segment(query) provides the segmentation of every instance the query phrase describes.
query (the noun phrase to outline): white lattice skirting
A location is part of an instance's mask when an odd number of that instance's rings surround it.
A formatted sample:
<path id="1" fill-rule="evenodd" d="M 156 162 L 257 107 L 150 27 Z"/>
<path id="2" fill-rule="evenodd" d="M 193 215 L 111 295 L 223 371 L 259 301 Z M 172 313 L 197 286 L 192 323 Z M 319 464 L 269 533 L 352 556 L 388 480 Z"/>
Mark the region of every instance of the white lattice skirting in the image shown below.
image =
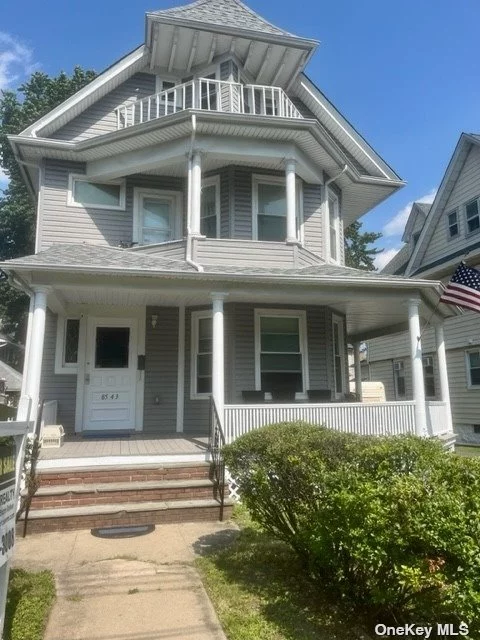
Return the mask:
<path id="1" fill-rule="evenodd" d="M 231 475 L 228 469 L 225 469 L 225 479 L 228 486 L 228 493 L 229 493 L 228 497 L 235 502 L 241 502 L 240 496 L 238 492 L 238 486 L 235 480 Z"/>

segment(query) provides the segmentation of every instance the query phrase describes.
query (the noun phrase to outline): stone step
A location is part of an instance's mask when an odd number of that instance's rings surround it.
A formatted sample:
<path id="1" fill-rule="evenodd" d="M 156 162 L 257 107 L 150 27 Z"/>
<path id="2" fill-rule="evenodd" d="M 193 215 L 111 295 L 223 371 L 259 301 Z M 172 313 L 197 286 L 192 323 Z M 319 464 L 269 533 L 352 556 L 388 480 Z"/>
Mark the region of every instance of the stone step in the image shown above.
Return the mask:
<path id="1" fill-rule="evenodd" d="M 30 509 L 27 532 L 34 533 L 82 529 L 121 525 L 135 525 L 203 521 L 214 521 L 220 519 L 220 503 L 214 499 L 201 500 L 156 501 L 137 503 L 99 504 L 87 506 L 80 506 L 45 509 Z M 223 520 L 227 520 L 231 516 L 233 504 L 229 499 L 225 501 Z M 23 531 L 23 516 L 18 522 L 19 532 Z"/>
<path id="2" fill-rule="evenodd" d="M 195 462 L 189 463 L 183 462 L 181 463 L 174 463 L 139 465 L 134 465 L 94 467 L 74 467 L 54 469 L 38 469 L 37 473 L 42 487 L 47 486 L 52 486 L 82 484 L 97 484 L 127 482 L 174 480 L 208 479 L 210 475 L 210 462 Z"/>
<path id="3" fill-rule="evenodd" d="M 207 499 L 213 497 L 213 482 L 208 479 L 166 480 L 95 483 L 64 485 L 41 485 L 32 500 L 32 509 L 45 509 L 102 504 L 180 500 Z"/>

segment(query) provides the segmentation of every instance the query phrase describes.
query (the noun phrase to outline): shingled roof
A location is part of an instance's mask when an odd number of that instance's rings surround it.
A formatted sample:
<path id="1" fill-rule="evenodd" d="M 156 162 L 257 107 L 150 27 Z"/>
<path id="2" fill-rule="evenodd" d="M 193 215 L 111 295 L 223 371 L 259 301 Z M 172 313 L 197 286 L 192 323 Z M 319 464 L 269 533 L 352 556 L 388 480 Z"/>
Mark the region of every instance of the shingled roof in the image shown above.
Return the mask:
<path id="1" fill-rule="evenodd" d="M 187 5 L 164 10 L 152 11 L 150 15 L 188 21 L 226 26 L 234 26 L 239 29 L 287 37 L 296 37 L 295 35 L 279 28 L 267 21 L 239 0 L 199 0 Z"/>

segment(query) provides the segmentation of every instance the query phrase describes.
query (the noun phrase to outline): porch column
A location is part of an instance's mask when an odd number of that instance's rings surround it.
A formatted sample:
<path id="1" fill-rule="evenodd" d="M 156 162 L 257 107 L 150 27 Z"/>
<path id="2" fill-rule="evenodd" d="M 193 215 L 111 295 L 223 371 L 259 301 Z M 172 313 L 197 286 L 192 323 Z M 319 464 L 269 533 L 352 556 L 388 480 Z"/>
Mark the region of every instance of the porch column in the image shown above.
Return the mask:
<path id="1" fill-rule="evenodd" d="M 296 161 L 293 159 L 286 159 L 285 163 L 286 175 L 286 201 L 287 207 L 286 232 L 286 242 L 293 243 L 297 242 L 296 217 Z"/>
<path id="2" fill-rule="evenodd" d="M 201 152 L 195 151 L 192 156 L 190 188 L 190 194 L 189 192 L 191 217 L 190 222 L 190 232 L 192 236 L 199 236 L 201 233 L 200 229 L 201 225 L 201 181 L 202 177 L 201 164 Z"/>
<path id="3" fill-rule="evenodd" d="M 26 377 L 25 390 L 25 394 L 31 398 L 31 408 L 30 419 L 34 421 L 37 416 L 37 410 L 39 399 L 39 394 L 44 343 L 47 300 L 47 293 L 48 289 L 44 287 L 34 287 L 32 318 L 32 324 L 28 357 L 27 361 L 24 368 L 24 374 Z M 26 416 L 19 416 L 19 419 L 26 419 Z"/>
<path id="4" fill-rule="evenodd" d="M 436 326 L 435 329 L 437 356 L 439 371 L 441 400 L 446 404 L 446 416 L 447 422 L 446 424 L 448 431 L 453 431 L 449 386 L 446 355 L 445 341 L 444 336 L 444 322 Z"/>
<path id="5" fill-rule="evenodd" d="M 363 401 L 362 388 L 361 362 L 360 359 L 360 341 L 353 344 L 354 350 L 354 359 L 355 381 L 355 392 L 357 397 L 357 401 L 361 402 Z"/>
<path id="6" fill-rule="evenodd" d="M 420 299 L 410 299 L 408 303 L 409 329 L 410 337 L 410 345 L 412 368 L 413 394 L 413 398 L 415 402 L 415 431 L 418 436 L 427 436 L 427 423 L 426 416 L 425 393 L 421 341 L 420 339 L 421 333 L 419 313 Z"/>
<path id="7" fill-rule="evenodd" d="M 224 420 L 224 300 L 228 294 L 222 293 L 212 293 L 213 308 L 212 363 L 212 394 L 215 401 L 219 417 L 223 426 Z"/>

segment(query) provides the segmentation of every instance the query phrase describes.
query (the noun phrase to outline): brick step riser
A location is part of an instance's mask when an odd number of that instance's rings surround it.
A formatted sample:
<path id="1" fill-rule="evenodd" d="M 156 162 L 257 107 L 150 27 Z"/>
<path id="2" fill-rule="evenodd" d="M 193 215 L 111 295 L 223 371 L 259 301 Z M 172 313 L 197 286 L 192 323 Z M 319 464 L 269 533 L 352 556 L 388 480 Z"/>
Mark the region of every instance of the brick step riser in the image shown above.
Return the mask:
<path id="1" fill-rule="evenodd" d="M 39 474 L 39 478 L 41 486 L 57 486 L 79 484 L 102 484 L 110 482 L 132 482 L 151 481 L 174 480 L 189 480 L 210 479 L 210 471 L 209 467 L 205 467 L 186 469 L 172 467 L 168 469 L 163 469 L 143 471 L 138 470 L 126 471 L 122 470 L 102 471 L 85 471 L 62 473 L 43 473 Z"/>
<path id="2" fill-rule="evenodd" d="M 74 516 L 63 518 L 39 519 L 29 520 L 27 530 L 28 534 L 93 528 L 122 525 L 131 525 L 154 524 L 207 521 L 218 521 L 220 512 L 219 507 L 192 507 L 188 509 L 170 509 L 162 511 L 127 513 L 81 516 Z M 229 505 L 224 507 L 224 520 L 230 519 L 233 508 Z M 20 521 L 17 526 L 17 534 L 22 536 L 24 523 Z"/>
<path id="3" fill-rule="evenodd" d="M 135 503 L 159 501 L 210 499 L 213 497 L 213 487 L 186 488 L 167 488 L 136 490 L 109 491 L 82 493 L 68 493 L 60 495 L 44 496 L 34 496 L 32 502 L 31 509 L 40 509 L 96 505 L 96 504 Z"/>

